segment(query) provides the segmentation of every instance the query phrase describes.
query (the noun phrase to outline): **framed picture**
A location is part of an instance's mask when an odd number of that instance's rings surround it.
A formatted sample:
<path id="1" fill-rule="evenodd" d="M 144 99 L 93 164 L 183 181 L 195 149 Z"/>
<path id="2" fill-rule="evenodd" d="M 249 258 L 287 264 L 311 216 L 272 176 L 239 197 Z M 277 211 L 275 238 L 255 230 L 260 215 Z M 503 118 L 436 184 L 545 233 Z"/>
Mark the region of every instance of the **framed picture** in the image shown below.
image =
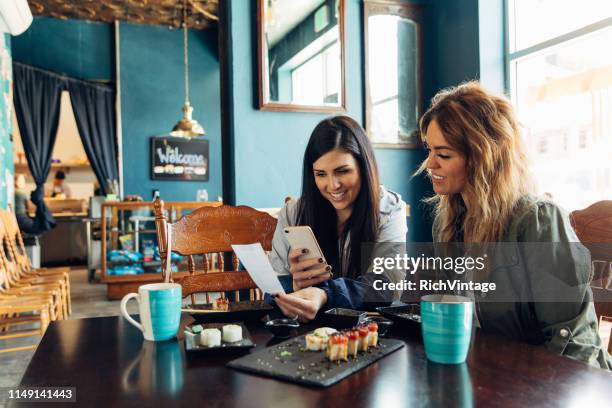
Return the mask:
<path id="1" fill-rule="evenodd" d="M 366 130 L 374 146 L 380 148 L 422 148 L 417 122 L 422 114 L 422 83 L 423 79 L 422 56 L 422 9 L 418 6 L 390 0 L 366 0 L 364 4 L 365 54 L 365 85 Z"/>
<path id="2" fill-rule="evenodd" d="M 201 138 L 189 139 L 176 137 L 162 136 L 162 137 L 151 137 L 151 179 L 156 180 L 209 181 L 209 140 Z"/>

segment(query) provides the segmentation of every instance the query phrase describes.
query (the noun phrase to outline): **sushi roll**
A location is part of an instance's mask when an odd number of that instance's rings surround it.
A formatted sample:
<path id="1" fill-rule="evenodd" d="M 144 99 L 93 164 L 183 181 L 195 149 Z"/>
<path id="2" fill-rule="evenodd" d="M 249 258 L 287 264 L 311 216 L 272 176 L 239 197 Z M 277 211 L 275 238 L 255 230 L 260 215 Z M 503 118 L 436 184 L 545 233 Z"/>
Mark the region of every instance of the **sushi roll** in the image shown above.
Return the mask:
<path id="1" fill-rule="evenodd" d="M 376 322 L 372 322 L 367 325 L 367 327 L 369 332 L 368 335 L 368 346 L 371 347 L 377 347 L 378 341 L 378 326 Z"/>
<path id="2" fill-rule="evenodd" d="M 327 339 L 327 337 L 323 338 L 312 333 L 305 336 L 306 344 L 306 349 L 310 351 L 321 351 L 326 349 Z"/>
<path id="3" fill-rule="evenodd" d="M 305 336 L 306 344 L 306 349 L 310 351 L 319 351 L 326 350 L 330 334 L 331 335 L 337 332 L 337 330 L 332 328 L 326 327 L 322 327 L 317 329 L 312 333 Z"/>
<path id="4" fill-rule="evenodd" d="M 354 330 L 349 330 L 346 334 L 348 338 L 348 355 L 353 357 L 357 357 L 358 352 L 359 348 L 359 335 L 358 331 Z"/>
<path id="5" fill-rule="evenodd" d="M 358 330 L 359 338 L 359 351 L 367 351 L 369 346 L 368 337 L 369 331 L 367 327 L 365 326 L 359 326 L 357 330 Z"/>
<path id="6" fill-rule="evenodd" d="M 329 338 L 326 353 L 326 357 L 331 361 L 337 361 L 341 360 L 348 361 L 348 343 L 349 339 L 346 335 L 338 333 L 339 334 L 334 334 Z"/>
<path id="7" fill-rule="evenodd" d="M 221 342 L 221 332 L 217 329 L 204 329 L 200 334 L 200 345 L 207 347 L 213 347 L 220 346 Z"/>
<path id="8" fill-rule="evenodd" d="M 223 341 L 230 343 L 237 342 L 242 340 L 242 327 L 239 325 L 225 325 L 222 327 L 223 335 Z"/>

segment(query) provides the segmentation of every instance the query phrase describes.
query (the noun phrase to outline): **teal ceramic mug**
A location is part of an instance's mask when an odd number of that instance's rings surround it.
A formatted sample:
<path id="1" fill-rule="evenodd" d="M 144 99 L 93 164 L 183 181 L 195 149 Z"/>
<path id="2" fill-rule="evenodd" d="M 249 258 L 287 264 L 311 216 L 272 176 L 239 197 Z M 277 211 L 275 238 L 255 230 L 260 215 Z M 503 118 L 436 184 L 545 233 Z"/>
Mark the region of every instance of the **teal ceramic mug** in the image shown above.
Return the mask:
<path id="1" fill-rule="evenodd" d="M 145 339 L 151 341 L 160 341 L 172 339 L 177 335 L 181 314 L 182 294 L 181 285 L 173 283 L 156 283 L 139 286 L 138 293 L 130 293 L 124 296 L 120 304 L 121 313 L 130 323 L 142 331 Z M 136 322 L 128 313 L 126 309 L 128 301 L 134 297 L 139 303 L 140 323 Z"/>
<path id="2" fill-rule="evenodd" d="M 421 300 L 421 310 L 422 332 L 427 358 L 433 362 L 445 364 L 459 364 L 465 362 L 468 352 L 471 338 L 474 307 L 473 301 L 466 297 L 451 295 L 426 295 Z"/>

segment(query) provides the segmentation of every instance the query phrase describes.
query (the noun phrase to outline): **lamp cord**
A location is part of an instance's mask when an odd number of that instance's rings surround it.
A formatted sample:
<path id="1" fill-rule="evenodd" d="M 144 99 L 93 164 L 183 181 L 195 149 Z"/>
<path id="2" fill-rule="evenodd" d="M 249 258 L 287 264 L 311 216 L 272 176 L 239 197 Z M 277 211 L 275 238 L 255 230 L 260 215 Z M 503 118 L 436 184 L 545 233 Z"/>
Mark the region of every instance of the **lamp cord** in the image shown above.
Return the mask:
<path id="1" fill-rule="evenodd" d="M 188 37 L 187 18 L 187 14 L 186 10 L 187 6 L 187 2 L 188 1 L 184 0 L 183 15 L 183 23 L 184 45 L 184 76 L 185 98 L 185 103 L 188 104 L 189 102 L 189 76 L 188 63 L 189 65 L 188 58 Z"/>

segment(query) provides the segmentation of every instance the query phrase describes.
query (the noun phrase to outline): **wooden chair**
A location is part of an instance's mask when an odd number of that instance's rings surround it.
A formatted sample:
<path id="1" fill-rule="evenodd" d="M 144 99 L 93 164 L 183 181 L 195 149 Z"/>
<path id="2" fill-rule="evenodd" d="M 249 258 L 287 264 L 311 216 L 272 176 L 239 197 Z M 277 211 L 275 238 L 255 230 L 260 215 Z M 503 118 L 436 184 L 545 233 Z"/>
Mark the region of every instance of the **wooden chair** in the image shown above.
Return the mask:
<path id="1" fill-rule="evenodd" d="M 612 317 L 612 201 L 606 200 L 597 202 L 582 210 L 573 211 L 570 216 L 572 225 L 579 239 L 590 250 L 593 267 L 591 286 L 593 293 L 596 312 L 600 321 L 603 316 Z M 612 351 L 612 340 L 607 348 Z"/>
<path id="2" fill-rule="evenodd" d="M 35 336 L 42 336 L 46 330 L 51 320 L 57 319 L 58 315 L 57 299 L 58 293 L 56 292 L 38 289 L 30 290 L 26 289 L 22 290 L 17 290 L 7 287 L 7 274 L 6 265 L 1 255 L 0 258 L 0 340 L 7 340 Z M 0 349 L 0 353 L 17 351 L 35 348 L 36 344 Z M 38 323 L 38 328 L 17 330 L 12 328 L 26 324 L 30 325 Z"/>
<path id="3" fill-rule="evenodd" d="M 61 282 L 56 279 L 48 279 L 36 278 L 20 279 L 18 273 L 19 267 L 14 258 L 6 251 L 7 243 L 4 225 L 1 221 L 0 224 L 0 299 L 5 298 L 12 299 L 23 296 L 34 296 L 46 298 L 51 297 L 52 301 L 50 316 L 51 320 L 62 319 L 67 315 L 66 295 L 65 292 L 66 288 Z"/>
<path id="4" fill-rule="evenodd" d="M 0 340 L 5 340 L 35 336 L 43 336 L 49 324 L 50 318 L 50 310 L 49 303 L 42 299 L 32 298 L 24 298 L 19 301 L 8 301 L 4 300 L 0 301 L 0 332 Z M 9 330 L 10 326 L 26 323 L 33 323 L 37 321 L 40 323 L 38 329 L 22 330 Z M 35 348 L 36 344 L 23 346 L 11 347 L 0 349 L 0 353 L 20 351 Z M 22 316 L 23 313 L 32 313 L 32 316 Z"/>
<path id="5" fill-rule="evenodd" d="M 20 283 L 41 284 L 58 282 L 61 288 L 64 313 L 66 317 L 72 313 L 71 304 L 71 291 L 69 273 L 69 268 L 65 267 L 53 268 L 33 268 L 25 250 L 22 236 L 14 213 L 0 209 L 0 228 L 4 227 L 4 235 L 3 237 L 7 252 L 14 261 L 16 265 L 15 270 L 15 279 Z"/>
<path id="6" fill-rule="evenodd" d="M 46 274 L 53 275 L 70 272 L 70 268 L 66 266 L 54 267 L 48 267 L 34 268 L 32 265 L 30 260 L 27 255 L 22 235 L 16 217 L 9 204 L 9 211 L 0 209 L 0 219 L 5 225 L 8 234 L 17 252 L 18 257 L 17 261 L 25 272 L 33 272 L 40 275 Z"/>
<path id="7" fill-rule="evenodd" d="M 246 206 L 238 206 L 202 207 L 183 217 L 174 224 L 167 223 L 164 213 L 164 202 L 158 198 L 154 203 L 155 218 L 160 256 L 162 260 L 162 271 L 164 275 L 172 272 L 166 270 L 167 244 L 167 229 L 171 227 L 171 250 L 188 258 L 189 275 L 179 281 L 183 288 L 183 297 L 191 295 L 191 301 L 195 304 L 194 293 L 206 292 L 206 301 L 210 302 L 208 292 L 223 292 L 250 289 L 250 300 L 261 298 L 261 294 L 247 272 L 239 271 L 239 260 L 232 251 L 231 244 L 250 244 L 259 242 L 265 251 L 270 251 L 272 247 L 272 239 L 277 221 L 270 215 Z M 223 252 L 232 252 L 231 270 L 226 270 Z M 193 256 L 203 254 L 201 267 L 197 266 Z M 236 301 L 239 301 L 239 295 L 236 291 Z"/>

